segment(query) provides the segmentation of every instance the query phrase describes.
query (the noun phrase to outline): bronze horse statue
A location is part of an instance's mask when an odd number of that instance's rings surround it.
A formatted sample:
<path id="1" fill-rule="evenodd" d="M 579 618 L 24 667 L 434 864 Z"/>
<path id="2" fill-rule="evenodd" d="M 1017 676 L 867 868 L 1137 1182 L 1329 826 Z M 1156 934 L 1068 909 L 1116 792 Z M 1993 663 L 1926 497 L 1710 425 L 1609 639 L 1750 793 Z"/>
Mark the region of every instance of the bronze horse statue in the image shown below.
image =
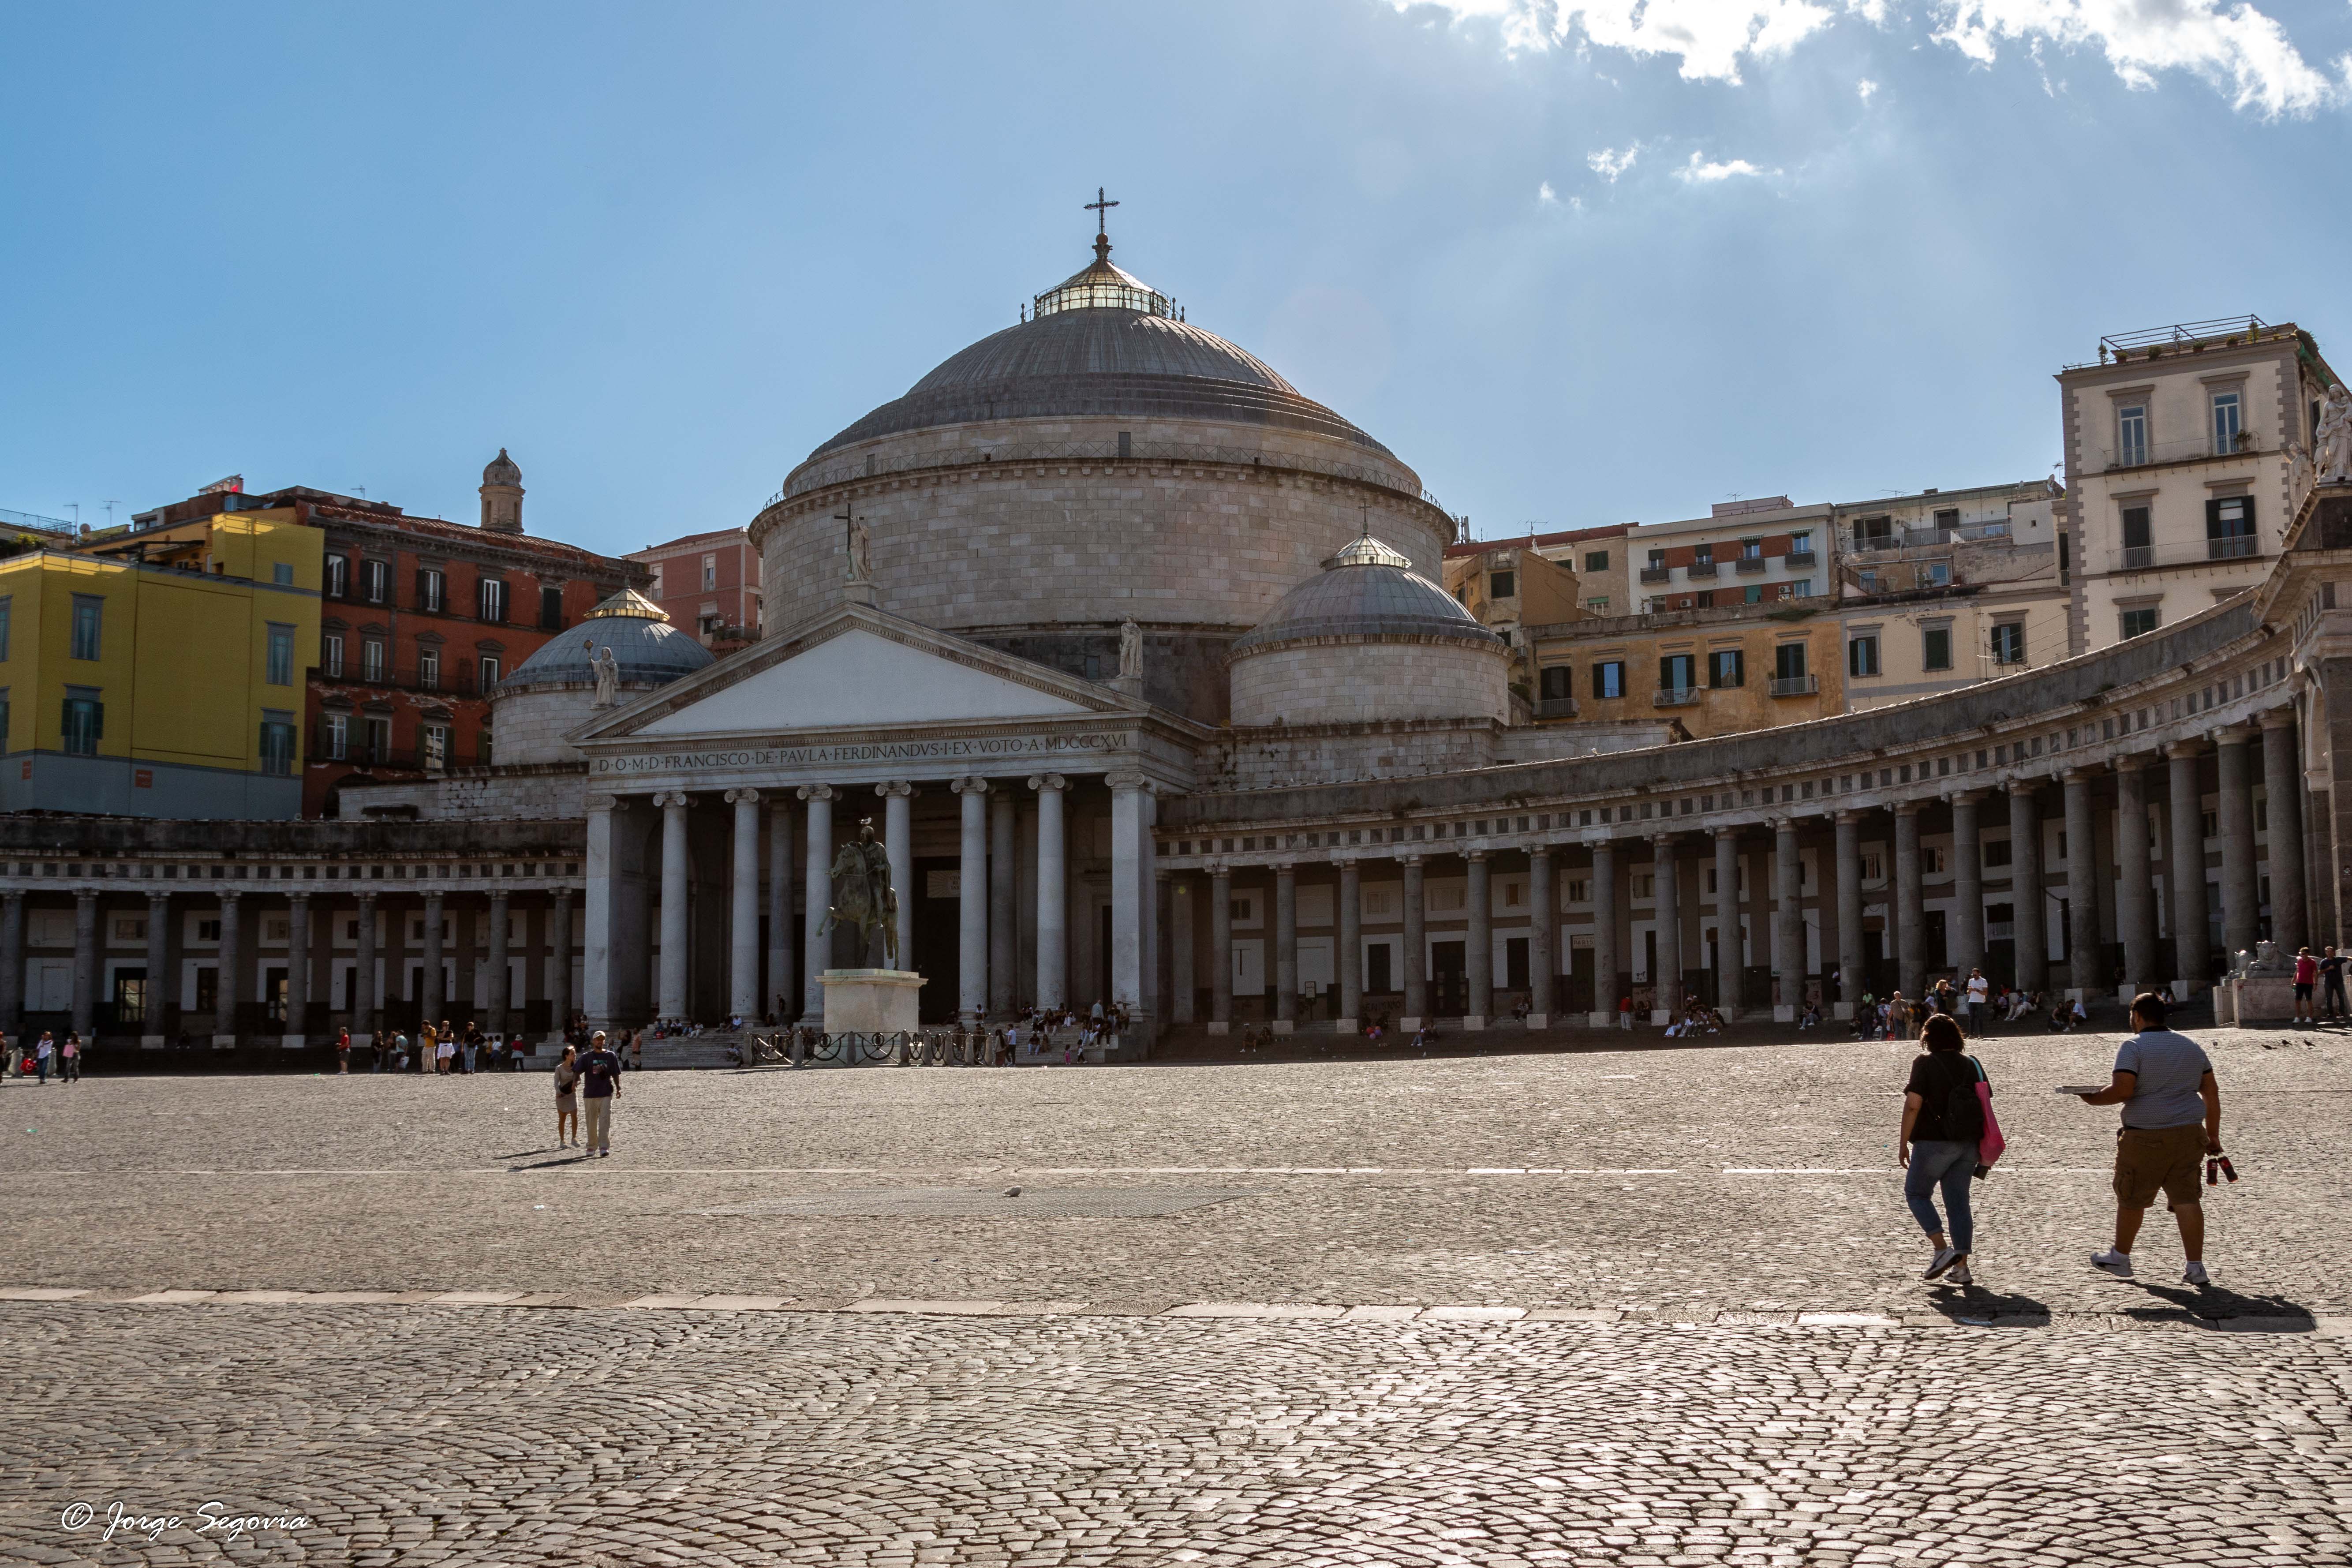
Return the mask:
<path id="1" fill-rule="evenodd" d="M 885 847 L 876 841 L 871 818 L 861 819 L 859 839 L 840 846 L 830 871 L 833 900 L 820 935 L 838 926 L 849 926 L 858 933 L 858 952 L 867 967 L 897 968 L 898 894 L 892 885 L 890 866 Z M 878 943 L 882 963 L 874 963 Z"/>

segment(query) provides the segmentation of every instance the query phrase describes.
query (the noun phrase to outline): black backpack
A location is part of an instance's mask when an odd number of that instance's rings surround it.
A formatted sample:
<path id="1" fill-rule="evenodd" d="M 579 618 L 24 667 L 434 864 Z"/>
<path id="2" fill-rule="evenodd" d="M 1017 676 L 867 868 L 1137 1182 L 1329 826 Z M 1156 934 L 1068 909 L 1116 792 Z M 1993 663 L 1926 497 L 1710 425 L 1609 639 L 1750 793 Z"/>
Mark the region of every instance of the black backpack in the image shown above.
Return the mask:
<path id="1" fill-rule="evenodd" d="M 1982 1068 L 1971 1058 L 1962 1058 L 1967 1074 L 1948 1092 L 1943 1110 L 1943 1124 L 1947 1141 L 1965 1143 L 1980 1141 L 1985 1131 L 1982 1105 L 1977 1091 L 1978 1083 L 1982 1080 Z"/>

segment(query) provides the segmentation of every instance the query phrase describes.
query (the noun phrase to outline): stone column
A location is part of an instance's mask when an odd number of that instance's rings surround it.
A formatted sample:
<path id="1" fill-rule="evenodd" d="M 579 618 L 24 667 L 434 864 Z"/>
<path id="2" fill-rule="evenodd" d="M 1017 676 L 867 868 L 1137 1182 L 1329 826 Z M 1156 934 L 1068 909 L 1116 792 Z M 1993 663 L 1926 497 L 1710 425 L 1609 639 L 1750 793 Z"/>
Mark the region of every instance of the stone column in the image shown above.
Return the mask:
<path id="1" fill-rule="evenodd" d="M 988 975 L 987 781 L 968 775 L 951 782 L 950 788 L 961 802 L 959 876 L 959 1022 L 968 1027 L 978 1026 L 984 1019 L 988 999 Z"/>
<path id="2" fill-rule="evenodd" d="M 761 815 L 758 790 L 740 787 L 725 792 L 724 800 L 732 806 L 730 842 L 729 1011 L 740 1016 L 747 1026 L 756 1021 L 760 1013 L 760 833 Z"/>
<path id="3" fill-rule="evenodd" d="M 833 851 L 833 803 L 837 794 L 830 784 L 799 786 L 797 795 L 806 805 L 803 942 L 803 949 L 802 1020 L 820 1026 L 824 1016 L 824 990 L 820 978 L 831 965 L 829 948 L 832 936 L 825 927 L 831 899 L 830 872 Z"/>
<path id="4" fill-rule="evenodd" d="M 1465 945 L 1468 994 L 1465 1029 L 1484 1030 L 1493 1012 L 1493 960 L 1492 910 L 1490 868 L 1486 852 L 1475 850 L 1465 854 L 1467 876 L 1467 934 Z"/>
<path id="5" fill-rule="evenodd" d="M 306 892 L 294 892 L 289 897 L 289 936 L 286 1002 L 287 1016 L 281 1043 L 288 1048 L 299 1048 L 307 1043 L 307 1019 L 311 948 L 310 900 Z M 494 935 L 493 951 L 494 959 L 503 945 Z M 498 909 L 504 894 L 494 895 L 493 909 Z"/>
<path id="6" fill-rule="evenodd" d="M 2157 941 L 2146 790 L 2146 755 L 2125 755 L 2115 762 L 2118 797 L 2116 815 L 2117 928 L 2124 952 L 2125 994 L 2132 996 L 2156 986 Z"/>
<path id="7" fill-rule="evenodd" d="M 2176 999 L 2182 999 L 2210 984 L 2210 944 L 2199 762 L 2201 743 L 2191 741 L 2168 744 L 2170 837 L 2167 877 L 2171 897 Z"/>
<path id="8" fill-rule="evenodd" d="M 613 795 L 590 792 L 586 803 L 584 875 L 587 891 L 583 938 L 583 1009 L 590 1018 L 608 1022 L 614 1020 L 621 988 L 616 982 L 620 917 L 622 845 L 618 842 L 616 801 Z M 558 1016 L 558 1033 L 565 1020 Z"/>
<path id="9" fill-rule="evenodd" d="M 94 1039 L 98 983 L 102 973 L 99 939 L 99 892 L 92 888 L 75 890 L 75 969 L 71 999 L 71 1028 L 79 1035 L 86 1045 Z"/>
<path id="10" fill-rule="evenodd" d="M 216 1007 L 214 1042 L 216 1047 L 233 1047 L 236 1039 L 236 1013 L 242 999 L 240 981 L 244 962 L 240 923 L 240 892 L 225 889 L 219 896 L 220 939 L 216 956 Z"/>
<path id="11" fill-rule="evenodd" d="M 2063 803 L 2067 839 L 2068 928 L 2071 985 L 2069 994 L 2088 1003 L 2104 990 L 2095 816 L 2091 794 L 2094 774 L 2086 768 L 2070 769 L 2063 777 Z"/>
<path id="12" fill-rule="evenodd" d="M 2305 879 L 2306 855 L 2302 814 L 2304 792 L 2300 753 L 2292 708 L 2277 708 L 2262 714 L 2264 780 L 2273 939 L 2290 954 L 2311 941 Z"/>
<path id="13" fill-rule="evenodd" d="M 377 895 L 371 891 L 357 895 L 357 943 L 352 993 L 352 1033 L 354 1045 L 372 1044 L 379 1029 L 380 999 L 378 995 Z"/>
<path id="14" fill-rule="evenodd" d="M 1156 865 L 1156 856 L 1150 859 L 1150 895 L 1147 900 L 1148 932 L 1147 995 L 1155 1038 L 1164 1021 L 1174 1022 L 1171 1000 L 1174 993 L 1171 937 L 1174 928 L 1174 878 L 1171 871 Z"/>
<path id="15" fill-rule="evenodd" d="M 2218 810 L 2221 852 L 2221 890 L 2225 952 L 2232 963 L 2240 952 L 2252 953 L 2259 933 L 2259 901 L 2252 792 L 2251 750 L 2255 731 L 2242 724 L 2219 731 Z"/>
<path id="16" fill-rule="evenodd" d="M 1219 863 L 1211 869 L 1212 1016 L 1208 1028 L 1212 1037 L 1228 1034 L 1233 1017 L 1232 920 L 1232 875 L 1230 867 Z"/>
<path id="17" fill-rule="evenodd" d="M 1838 1000 L 1833 1004 L 1833 1016 L 1851 1021 L 1867 986 L 1859 844 L 1860 813 L 1850 808 L 1834 812 L 1840 982 Z"/>
<path id="18" fill-rule="evenodd" d="M 1160 877 L 1157 860 L 1158 786 L 1147 784 L 1139 803 L 1141 820 L 1138 847 L 1141 863 L 1139 879 L 1144 895 L 1140 903 L 1140 942 L 1145 958 L 1141 978 L 1142 1010 L 1149 1022 L 1142 1026 L 1146 1043 L 1156 1037 L 1162 1006 L 1159 991 L 1160 909 L 1157 892 Z"/>
<path id="19" fill-rule="evenodd" d="M 25 968 L 25 894 L 13 889 L 0 896 L 0 1025 L 12 1037 L 22 1034 Z"/>
<path id="20" fill-rule="evenodd" d="M 1427 1018 L 1428 1009 L 1423 867 L 1421 856 L 1402 857 L 1402 889 L 1404 1017 L 1400 1026 L 1408 1031 L 1417 1030 Z"/>
<path id="21" fill-rule="evenodd" d="M 550 1005 L 550 1042 L 560 1047 L 574 1005 L 572 991 L 572 891 L 568 887 L 555 889 L 548 913 L 547 941 L 551 952 L 548 958 L 544 984 Z"/>
<path id="22" fill-rule="evenodd" d="M 1338 863 L 1339 932 L 1335 968 L 1340 993 L 1337 1032 L 1346 1035 L 1354 1033 L 1361 1025 L 1363 969 L 1360 917 L 1360 867 L 1352 859 Z"/>
<path id="23" fill-rule="evenodd" d="M 1774 819 L 1776 904 L 1774 918 L 1774 969 L 1780 989 L 1774 1014 L 1776 1021 L 1795 1022 L 1804 997 L 1805 961 L 1801 911 L 1801 868 L 1796 826 L 1791 818 Z"/>
<path id="24" fill-rule="evenodd" d="M 1065 1003 L 1066 984 L 1066 875 L 1065 864 L 1065 798 L 1068 782 L 1058 773 L 1030 776 L 1028 785 L 1037 793 L 1037 885 L 1035 1002 L 1042 1007 L 1059 1007 Z M 1230 974 L 1224 984 L 1229 994 Z"/>
<path id="25" fill-rule="evenodd" d="M 768 919 L 766 988 L 762 1000 L 762 1015 L 772 1011 L 778 1025 L 789 1022 L 793 1016 L 794 942 L 792 923 L 793 873 L 793 808 L 787 800 L 772 801 L 768 815 L 768 878 L 766 894 Z M 902 922 L 911 919 L 912 891 L 901 884 Z M 893 860 L 895 880 L 898 862 Z M 908 966 L 902 955 L 902 967 Z"/>
<path id="26" fill-rule="evenodd" d="M 444 993 L 442 967 L 445 952 L 443 930 L 446 919 L 445 894 L 436 889 L 425 894 L 423 921 L 425 929 L 420 983 L 421 1022 L 430 1022 L 437 1028 L 447 1002 Z"/>
<path id="27" fill-rule="evenodd" d="M 1182 876 L 1175 879 L 1171 900 L 1171 1019 L 1180 1026 L 1196 1022 L 1196 911 L 1200 901 L 1197 878 Z"/>
<path id="28" fill-rule="evenodd" d="M 1011 1016 L 1016 1000 L 1018 920 L 1015 799 L 1009 789 L 998 789 L 989 796 L 989 931 L 990 943 L 988 1005 L 992 1016 L 1001 1018 Z"/>
<path id="29" fill-rule="evenodd" d="M 2042 870 L 2040 818 L 2036 795 L 2037 781 L 2016 779 L 2009 783 L 2011 853 L 2011 898 L 2013 915 L 2013 941 L 2018 986 L 2030 992 L 2044 990 L 2049 984 L 2048 947 Z"/>
<path id="30" fill-rule="evenodd" d="M 1965 984 L 1970 970 L 1981 968 L 1985 959 L 1983 869 L 1979 805 L 1982 791 L 1964 790 L 1951 797 L 1952 844 L 1955 897 L 1954 918 L 1948 927 L 1952 960 L 1958 971 L 1957 983 L 1965 996 Z"/>
<path id="31" fill-rule="evenodd" d="M 673 792 L 656 795 L 654 804 L 663 812 L 658 1017 L 667 1025 L 688 1021 L 690 931 L 689 886 L 688 795 Z"/>
<path id="32" fill-rule="evenodd" d="M 1111 1002 L 1122 1003 L 1139 1013 L 1145 1008 L 1142 988 L 1142 952 L 1145 858 L 1141 842 L 1146 834 L 1146 783 L 1140 772 L 1122 771 L 1108 777 L 1112 790 L 1111 944 Z"/>
<path id="33" fill-rule="evenodd" d="M 891 781 L 875 786 L 875 793 L 884 800 L 885 817 L 883 841 L 893 889 L 898 900 L 893 967 L 904 972 L 914 972 L 913 946 L 914 917 L 919 895 L 913 886 L 911 807 L 914 785 L 908 781 Z"/>
<path id="34" fill-rule="evenodd" d="M 1531 915 L 1529 951 L 1530 997 L 1528 1027 L 1533 1029 L 1548 1028 L 1557 1006 L 1557 961 L 1559 910 L 1551 847 L 1538 845 L 1529 850 L 1529 898 Z"/>
<path id="35" fill-rule="evenodd" d="M 1274 907 L 1276 944 L 1274 1028 L 1279 1035 L 1291 1033 L 1296 1020 L 1298 983 L 1297 948 L 1296 868 L 1288 862 L 1276 865 Z"/>
<path id="36" fill-rule="evenodd" d="M 173 1005 L 170 957 L 172 950 L 170 924 L 173 915 L 171 891 L 152 889 L 147 893 L 148 919 L 146 932 L 146 1016 L 142 1026 L 142 1046 L 145 1048 L 162 1048 L 166 1043 L 167 1007 Z M 4 1000 L 0 1000 L 0 1024 L 14 1031 L 16 1025 Z M 21 910 L 20 895 L 9 895 L 12 910 Z M 0 915 L 0 926 L 5 926 L 7 916 Z M 21 975 L 21 952 L 16 966 Z"/>
<path id="37" fill-rule="evenodd" d="M 1657 932 L 1657 973 L 1653 974 L 1654 994 L 1653 1023 L 1665 1024 L 1680 1014 L 1684 999 L 1684 970 L 1681 949 L 1682 921 L 1679 901 L 1679 868 L 1675 837 L 1663 834 L 1653 840 L 1654 917 Z"/>
<path id="38" fill-rule="evenodd" d="M 1736 829 L 1723 828 L 1716 831 L 1714 841 L 1714 865 L 1717 889 L 1715 901 L 1717 937 L 1715 972 L 1717 1004 L 1727 1021 L 1736 1020 L 1741 1009 L 1742 954 L 1738 880 L 1738 837 Z"/>
<path id="39" fill-rule="evenodd" d="M 1590 1022 L 1595 1026 L 1613 1026 L 1617 1022 L 1619 994 L 1618 911 L 1613 844 L 1604 838 L 1591 845 L 1591 900 L 1593 911 L 1594 1005 Z"/>
<path id="40" fill-rule="evenodd" d="M 1906 999 L 1916 1003 L 1926 993 L 1928 963 L 1925 948 L 1923 888 L 1917 803 L 1906 801 L 1894 805 L 1894 911 L 1897 941 L 1897 988 Z"/>

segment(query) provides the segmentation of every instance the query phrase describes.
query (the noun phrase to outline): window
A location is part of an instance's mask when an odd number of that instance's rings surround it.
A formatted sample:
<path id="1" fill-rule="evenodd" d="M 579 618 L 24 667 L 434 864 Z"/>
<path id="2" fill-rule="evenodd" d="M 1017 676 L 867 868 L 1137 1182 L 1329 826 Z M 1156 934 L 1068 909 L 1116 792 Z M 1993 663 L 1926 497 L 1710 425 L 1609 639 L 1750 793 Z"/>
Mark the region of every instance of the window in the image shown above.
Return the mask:
<path id="1" fill-rule="evenodd" d="M 374 763 L 389 763 L 392 752 L 392 722 L 389 717 L 370 717 L 365 721 L 366 741 L 366 753 L 362 761 Z"/>
<path id="2" fill-rule="evenodd" d="M 507 584 L 501 580 L 485 577 L 478 584 L 478 616 L 480 620 L 490 623 L 504 623 L 507 616 Z"/>
<path id="3" fill-rule="evenodd" d="M 292 564 L 288 563 L 278 563 L 272 564 L 272 581 L 275 585 L 283 586 L 291 586 L 294 583 L 294 569 Z"/>
<path id="4" fill-rule="evenodd" d="M 419 610 L 431 613 L 443 613 L 446 609 L 446 574 L 441 569 L 421 567 L 416 575 L 416 605 Z"/>
<path id="5" fill-rule="evenodd" d="M 1498 571 L 1489 574 L 1488 597 L 1495 599 L 1516 597 L 1516 573 L 1512 571 Z"/>
<path id="6" fill-rule="evenodd" d="M 1958 509 L 1937 510 L 1933 514 L 1932 523 L 1940 542 L 1948 540 L 1949 535 L 1957 531 L 1959 525 L 1960 514 Z"/>
<path id="7" fill-rule="evenodd" d="M 1885 879 L 1884 862 L 1881 853 L 1876 851 L 1864 851 L 1861 857 L 1860 865 L 1860 879 L 1866 882 L 1882 882 Z"/>
<path id="8" fill-rule="evenodd" d="M 1698 592 L 1694 597 L 1696 608 L 1706 609 L 1714 607 L 1715 600 L 1714 591 L 1709 590 Z"/>
<path id="9" fill-rule="evenodd" d="M 2153 566 L 2151 509 L 2145 505 L 2126 507 L 2121 512 L 2123 559 L 2123 567 L 2127 570 Z"/>
<path id="10" fill-rule="evenodd" d="M 436 689 L 439 688 L 441 657 L 438 648 L 421 647 L 418 653 L 417 683 L 421 689 Z"/>
<path id="11" fill-rule="evenodd" d="M 1951 631 L 1948 626 L 1923 628 L 1922 660 L 1924 668 L 1930 670 L 1948 670 L 1952 668 L 1951 650 Z"/>
<path id="12" fill-rule="evenodd" d="M 560 586 L 542 586 L 540 592 L 541 603 L 540 627 L 548 630 L 560 630 L 564 627 L 563 592 Z"/>
<path id="13" fill-rule="evenodd" d="M 1735 648 L 1713 650 L 1708 657 L 1710 686 L 1719 689 L 1744 686 L 1744 651 Z"/>
<path id="14" fill-rule="evenodd" d="M 2158 607 L 2147 606 L 2124 609 L 2120 613 L 2120 636 L 2128 638 L 2152 632 L 2158 626 Z"/>
<path id="15" fill-rule="evenodd" d="M 1918 585 L 1922 588 L 1942 588 L 1949 586 L 1951 571 L 1949 563 L 1924 563 L 1919 569 Z"/>
<path id="16" fill-rule="evenodd" d="M 650 595 L 658 600 L 663 595 L 663 565 L 657 563 L 650 567 L 651 580 L 649 587 Z"/>
<path id="17" fill-rule="evenodd" d="M 1875 569 L 1858 569 L 1856 575 L 1856 585 L 1858 593 L 1864 595 L 1874 595 L 1879 591 L 1878 575 Z"/>
<path id="18" fill-rule="evenodd" d="M 1706 566 L 1714 564 L 1712 543 L 1701 543 L 1694 548 L 1693 564 L 1696 566 Z"/>
<path id="19" fill-rule="evenodd" d="M 497 656 L 482 656 L 479 659 L 478 672 L 480 684 L 478 689 L 487 696 L 500 679 L 500 661 Z"/>
<path id="20" fill-rule="evenodd" d="M 1680 691 L 1692 689 L 1697 686 L 1696 674 L 1697 658 L 1694 653 L 1661 657 L 1659 662 L 1659 686 L 1662 690 Z"/>
<path id="21" fill-rule="evenodd" d="M 362 678 L 369 682 L 382 682 L 385 677 L 385 645 L 379 639 L 369 638 L 362 641 Z"/>
<path id="22" fill-rule="evenodd" d="M 2242 394 L 2236 390 L 2213 393 L 2211 399 L 2212 451 L 2214 456 L 2228 456 L 2237 451 L 2242 429 Z"/>
<path id="23" fill-rule="evenodd" d="M 1790 536 L 1790 553 L 1793 555 L 1810 554 L 1813 548 L 1810 530 L 1794 531 Z"/>
<path id="24" fill-rule="evenodd" d="M 1750 584 L 1742 590 L 1742 603 L 1748 604 L 1761 603 L 1763 587 L 1761 584 Z"/>
<path id="25" fill-rule="evenodd" d="M 1607 595 L 1587 598 L 1586 608 L 1594 615 L 1604 616 L 1609 612 L 1611 601 Z"/>
<path id="26" fill-rule="evenodd" d="M 1586 552 L 1583 558 L 1585 573 L 1604 573 L 1610 569 L 1611 553 L 1606 551 Z"/>
<path id="27" fill-rule="evenodd" d="M 2006 622 L 1991 627 L 1990 650 L 1995 665 L 2017 665 L 2026 662 L 2024 626 L 2021 622 Z"/>
<path id="28" fill-rule="evenodd" d="M 292 684 L 295 628 L 289 625 L 272 623 L 267 626 L 266 680 L 268 684 L 285 686 Z"/>
<path id="29" fill-rule="evenodd" d="M 713 554 L 707 554 L 702 557 L 702 585 L 705 590 L 716 589 L 718 580 L 717 556 Z"/>
<path id="30" fill-rule="evenodd" d="M 2121 405 L 2116 408 L 2117 429 L 2117 464 L 2123 468 L 2144 465 L 2147 460 L 2148 445 L 2147 413 L 2146 405 Z"/>
<path id="31" fill-rule="evenodd" d="M 361 577 L 362 596 L 366 603 L 385 604 L 389 597 L 390 566 L 386 562 L 369 560 L 362 562 Z"/>
<path id="32" fill-rule="evenodd" d="M 1738 541 L 1739 557 L 1744 560 L 1757 560 L 1762 557 L 1762 540 L 1759 538 L 1745 538 Z"/>
<path id="33" fill-rule="evenodd" d="M 98 755 L 98 743 L 102 734 L 103 705 L 98 692 L 69 687 L 64 700 L 62 716 L 63 749 L 67 754 L 90 756 Z"/>
<path id="34" fill-rule="evenodd" d="M 100 595 L 72 595 L 70 657 L 78 660 L 97 660 L 100 658 L 102 599 Z"/>
<path id="35" fill-rule="evenodd" d="M 1572 670 L 1568 665 L 1545 666 L 1539 672 L 1539 694 L 1541 699 L 1548 701 L 1572 698 Z"/>
<path id="36" fill-rule="evenodd" d="M 2256 553 L 2258 546 L 2253 520 L 2253 500 L 2250 495 L 2211 499 L 2207 501 L 2209 559 L 2219 560 L 2249 557 Z"/>
<path id="37" fill-rule="evenodd" d="M 1812 595 L 1812 581 L 1809 578 L 1792 580 L 1786 586 L 1785 597 L 1808 597 Z"/>
<path id="38" fill-rule="evenodd" d="M 1776 649 L 1776 679 L 1782 680 L 1801 679 L 1807 675 L 1807 645 L 1803 643 L 1782 643 Z"/>
<path id="39" fill-rule="evenodd" d="M 344 638 L 338 632 L 322 636 L 320 666 L 322 674 L 329 678 L 340 678 L 343 672 Z"/>
<path id="40" fill-rule="evenodd" d="M 441 771 L 446 766 L 448 727 L 446 723 L 428 723 L 422 726 L 422 765 L 427 771 Z"/>
<path id="41" fill-rule="evenodd" d="M 1665 552 L 1662 549 L 1652 549 L 1647 552 L 1648 569 L 1655 571 L 1666 569 Z"/>
<path id="42" fill-rule="evenodd" d="M 350 721 L 348 714 L 331 713 L 324 716 L 324 753 L 328 760 L 341 761 L 348 758 Z"/>
<path id="43" fill-rule="evenodd" d="M 261 722 L 259 749 L 261 771 L 265 775 L 284 777 L 292 775 L 295 749 L 295 727 L 291 712 L 264 710 Z"/>
<path id="44" fill-rule="evenodd" d="M 1982 842 L 1983 860 L 1988 868 L 2010 866 L 2011 859 L 2011 846 L 2007 837 L 1998 839 L 1987 839 Z"/>
<path id="45" fill-rule="evenodd" d="M 1878 637 L 1874 632 L 1853 637 L 1848 641 L 1849 676 L 1870 677 L 1880 673 Z"/>
<path id="46" fill-rule="evenodd" d="M 478 732 L 477 763 L 482 766 L 490 766 L 492 760 L 492 731 L 486 724 Z"/>
<path id="47" fill-rule="evenodd" d="M 331 554 L 324 558 L 324 592 L 327 597 L 342 598 L 349 596 L 349 559 L 343 555 Z"/>
<path id="48" fill-rule="evenodd" d="M 1591 668 L 1591 681 L 1592 696 L 1596 699 L 1617 699 L 1624 696 L 1624 665 L 1621 659 L 1595 663 Z"/>
<path id="49" fill-rule="evenodd" d="M 1924 847 L 1920 851 L 1923 875 L 1937 875 L 1942 873 L 1946 867 L 1945 851 L 1941 847 Z"/>

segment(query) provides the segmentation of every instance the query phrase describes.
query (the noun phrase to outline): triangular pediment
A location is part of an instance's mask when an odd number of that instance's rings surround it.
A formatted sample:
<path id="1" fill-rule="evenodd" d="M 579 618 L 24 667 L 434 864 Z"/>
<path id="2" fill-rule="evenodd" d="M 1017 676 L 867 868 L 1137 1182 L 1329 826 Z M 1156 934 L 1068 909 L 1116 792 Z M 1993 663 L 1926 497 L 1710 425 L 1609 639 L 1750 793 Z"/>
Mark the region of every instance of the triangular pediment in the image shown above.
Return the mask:
<path id="1" fill-rule="evenodd" d="M 804 731 L 1073 720 L 1132 710 L 1115 690 L 864 607 L 847 607 L 792 637 L 755 646 L 599 719 L 574 739 L 583 742 L 775 734 Z"/>

